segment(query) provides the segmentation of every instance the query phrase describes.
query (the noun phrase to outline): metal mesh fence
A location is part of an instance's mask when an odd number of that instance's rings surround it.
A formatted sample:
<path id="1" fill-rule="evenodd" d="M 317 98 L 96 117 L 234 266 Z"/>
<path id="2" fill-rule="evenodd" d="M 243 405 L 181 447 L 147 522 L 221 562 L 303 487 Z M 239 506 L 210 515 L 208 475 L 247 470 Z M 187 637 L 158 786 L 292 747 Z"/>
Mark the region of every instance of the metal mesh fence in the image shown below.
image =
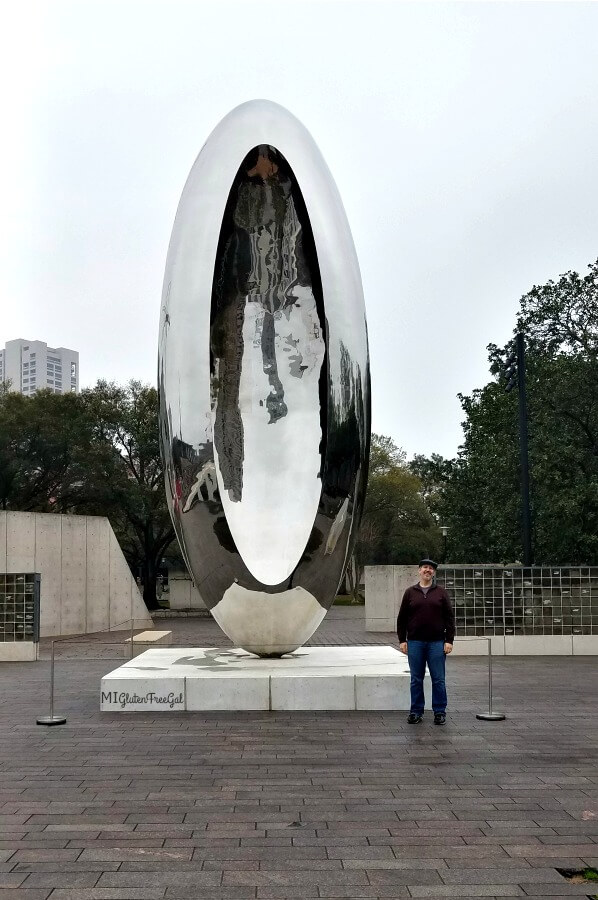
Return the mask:
<path id="1" fill-rule="evenodd" d="M 598 634 L 598 567 L 582 567 L 456 566 L 444 565 L 437 570 L 437 581 L 447 589 L 453 600 L 458 634 L 468 636 Z"/>
<path id="2" fill-rule="evenodd" d="M 31 641 L 35 642 L 39 641 L 40 581 L 40 575 L 36 573 L 0 573 L 0 642 Z"/>

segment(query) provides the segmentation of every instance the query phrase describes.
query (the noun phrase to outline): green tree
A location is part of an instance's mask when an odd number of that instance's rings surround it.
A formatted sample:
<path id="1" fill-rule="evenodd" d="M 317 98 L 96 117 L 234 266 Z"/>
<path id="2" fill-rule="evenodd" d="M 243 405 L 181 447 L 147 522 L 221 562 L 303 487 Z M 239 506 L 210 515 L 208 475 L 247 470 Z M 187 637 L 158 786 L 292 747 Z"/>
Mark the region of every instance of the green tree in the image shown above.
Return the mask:
<path id="1" fill-rule="evenodd" d="M 420 479 L 407 467 L 405 455 L 389 437 L 373 434 L 371 446 L 369 479 L 363 515 L 355 555 L 359 567 L 370 564 L 409 564 L 424 554 L 438 554 L 441 542 L 439 530 L 422 497 Z"/>
<path id="2" fill-rule="evenodd" d="M 122 548 L 133 571 L 142 571 L 144 601 L 149 609 L 157 608 L 156 578 L 161 559 L 171 547 L 174 553 L 178 553 L 174 531 L 166 503 L 158 428 L 158 395 L 156 389 L 134 380 L 125 388 L 100 380 L 94 388 L 82 392 L 81 401 L 92 424 L 94 443 L 101 451 L 94 459 L 89 488 L 87 509 L 100 509 L 109 517 Z"/>
<path id="3" fill-rule="evenodd" d="M 408 464 L 409 470 L 419 478 L 421 486 L 421 495 L 427 508 L 438 522 L 441 523 L 445 504 L 445 494 L 452 477 L 455 465 L 454 461 L 443 457 L 439 454 L 433 453 L 429 458 L 417 453 Z"/>
<path id="4" fill-rule="evenodd" d="M 549 564 L 598 564 L 598 260 L 584 277 L 572 271 L 542 286 L 536 286 L 521 299 L 517 328 L 525 334 L 529 424 L 529 443 L 534 559 Z M 492 343 L 488 348 L 492 381 L 469 396 L 459 396 L 465 415 L 463 445 L 434 496 L 435 511 L 450 528 L 451 556 L 465 562 L 513 561 L 522 558 L 517 393 L 506 394 L 500 378 L 504 357 L 513 349 L 514 340 L 501 349 Z"/>
<path id="5" fill-rule="evenodd" d="M 59 395 L 47 390 L 39 391 L 31 399 L 5 388 L 0 393 L 0 507 L 5 510 L 56 512 L 71 512 L 83 500 L 86 490 L 85 478 L 91 435 L 83 408 L 78 397 L 73 394 Z"/>
<path id="6" fill-rule="evenodd" d="M 158 397 L 155 389 L 132 380 L 125 388 L 100 380 L 94 388 L 85 390 L 79 395 L 40 391 L 30 398 L 8 390 L 0 391 L 0 505 L 3 510 L 13 510 L 104 515 L 108 517 L 133 573 L 142 572 L 145 604 L 151 609 L 157 606 L 155 587 L 157 571 L 162 557 L 168 553 L 178 555 L 178 550 L 165 498 L 158 434 Z"/>

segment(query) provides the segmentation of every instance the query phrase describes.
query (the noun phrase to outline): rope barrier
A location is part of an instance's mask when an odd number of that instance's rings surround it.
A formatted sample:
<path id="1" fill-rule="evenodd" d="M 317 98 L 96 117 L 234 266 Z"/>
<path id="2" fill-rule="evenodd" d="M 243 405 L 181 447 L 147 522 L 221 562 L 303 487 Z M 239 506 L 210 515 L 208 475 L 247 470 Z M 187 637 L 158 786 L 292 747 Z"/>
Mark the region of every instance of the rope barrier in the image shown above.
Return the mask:
<path id="1" fill-rule="evenodd" d="M 493 691 L 492 668 L 492 650 L 490 637 L 468 637 L 459 639 L 462 641 L 487 641 L 488 651 L 488 712 L 475 714 L 477 719 L 487 721 L 502 721 L 506 719 L 505 713 L 498 713 L 493 711 Z"/>
<path id="2" fill-rule="evenodd" d="M 60 643 L 70 643 L 75 644 L 90 643 L 90 641 L 71 639 L 73 638 L 64 638 L 51 641 L 50 676 L 49 716 L 41 716 L 36 719 L 36 724 L 45 726 L 66 725 L 67 717 L 54 714 L 54 693 L 55 671 L 55 644 Z M 114 630 L 131 622 L 130 634 L 131 648 L 131 659 L 133 659 L 134 653 L 134 619 L 128 619 L 113 626 Z M 113 641 L 101 641 L 100 643 L 111 646 L 121 645 L 121 642 Z M 88 661 L 110 660 L 112 658 L 106 657 L 92 659 L 94 658 L 84 657 Z"/>
<path id="3" fill-rule="evenodd" d="M 99 643 L 108 646 L 121 646 L 123 642 L 115 641 L 93 641 L 68 638 L 51 641 L 49 715 L 38 717 L 35 722 L 39 725 L 50 726 L 66 724 L 66 717 L 54 714 L 55 652 L 55 644 L 60 643 L 74 644 Z M 491 637 L 463 637 L 460 641 L 487 641 L 488 653 L 488 711 L 476 714 L 477 719 L 485 721 L 504 721 L 507 715 L 493 711 L 493 682 Z M 85 661 L 117 661 L 119 657 L 86 657 Z M 134 659 L 134 629 L 133 620 L 131 620 L 131 634 L 130 638 L 131 650 L 131 659 Z M 115 627 L 128 624 L 129 619 Z"/>

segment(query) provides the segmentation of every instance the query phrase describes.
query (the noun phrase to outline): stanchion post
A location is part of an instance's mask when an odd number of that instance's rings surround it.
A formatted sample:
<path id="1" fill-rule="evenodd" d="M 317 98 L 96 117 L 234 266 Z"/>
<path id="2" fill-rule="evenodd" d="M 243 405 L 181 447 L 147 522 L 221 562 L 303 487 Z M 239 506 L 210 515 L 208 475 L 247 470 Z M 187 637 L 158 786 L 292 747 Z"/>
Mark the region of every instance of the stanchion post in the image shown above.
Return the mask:
<path id="1" fill-rule="evenodd" d="M 476 714 L 477 719 L 488 721 L 500 721 L 505 720 L 506 716 L 501 713 L 494 713 L 492 707 L 492 644 L 490 636 L 488 639 L 488 712 Z"/>
<path id="2" fill-rule="evenodd" d="M 54 716 L 54 681 L 55 659 L 55 642 L 52 640 L 51 645 L 50 682 L 50 715 L 38 717 L 36 721 L 38 725 L 44 725 L 49 726 L 65 724 L 66 722 L 66 716 Z"/>
<path id="3" fill-rule="evenodd" d="M 130 659 L 132 660 L 134 657 L 134 628 L 133 605 L 133 588 L 131 588 L 130 595 L 130 645 L 131 643 L 130 652 Z"/>

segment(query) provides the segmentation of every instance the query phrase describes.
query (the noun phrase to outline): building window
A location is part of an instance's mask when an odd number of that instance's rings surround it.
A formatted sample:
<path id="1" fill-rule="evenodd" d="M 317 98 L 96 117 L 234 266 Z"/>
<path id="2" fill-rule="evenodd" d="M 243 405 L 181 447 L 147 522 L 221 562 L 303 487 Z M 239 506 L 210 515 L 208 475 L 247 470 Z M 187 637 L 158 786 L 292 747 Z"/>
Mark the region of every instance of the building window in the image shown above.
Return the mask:
<path id="1" fill-rule="evenodd" d="M 77 371 L 76 363 L 72 362 L 71 365 L 71 377 L 76 377 Z"/>
<path id="2" fill-rule="evenodd" d="M 31 352 L 33 353 L 30 353 L 30 359 L 34 359 L 36 357 L 36 353 L 35 352 Z"/>

